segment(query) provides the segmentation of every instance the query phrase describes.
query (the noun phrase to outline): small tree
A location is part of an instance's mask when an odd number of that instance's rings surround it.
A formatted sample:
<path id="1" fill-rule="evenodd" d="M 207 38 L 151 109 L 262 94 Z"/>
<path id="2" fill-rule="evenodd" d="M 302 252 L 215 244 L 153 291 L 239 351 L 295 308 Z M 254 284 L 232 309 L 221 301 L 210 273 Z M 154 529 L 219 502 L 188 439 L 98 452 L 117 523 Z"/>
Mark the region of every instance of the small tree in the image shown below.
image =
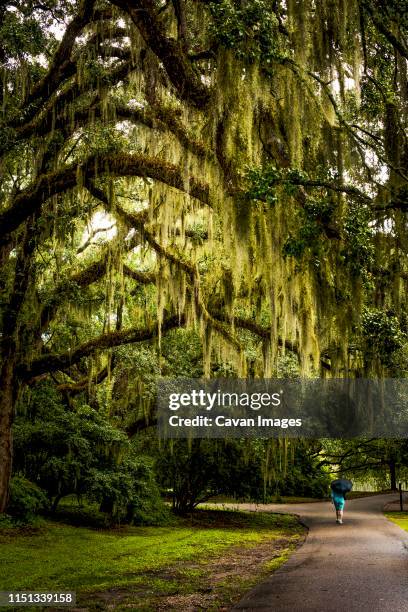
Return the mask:
<path id="1" fill-rule="evenodd" d="M 146 523 L 165 514 L 154 478 L 151 460 L 136 456 L 130 442 L 124 433 L 111 425 L 104 414 L 86 405 L 81 405 L 75 410 L 67 411 L 54 387 L 48 382 L 42 382 L 35 386 L 25 404 L 26 415 L 17 417 L 15 425 L 15 470 L 46 492 L 51 510 L 55 512 L 61 499 L 69 494 L 84 495 L 99 502 L 102 511 L 108 512 L 113 520 Z"/>

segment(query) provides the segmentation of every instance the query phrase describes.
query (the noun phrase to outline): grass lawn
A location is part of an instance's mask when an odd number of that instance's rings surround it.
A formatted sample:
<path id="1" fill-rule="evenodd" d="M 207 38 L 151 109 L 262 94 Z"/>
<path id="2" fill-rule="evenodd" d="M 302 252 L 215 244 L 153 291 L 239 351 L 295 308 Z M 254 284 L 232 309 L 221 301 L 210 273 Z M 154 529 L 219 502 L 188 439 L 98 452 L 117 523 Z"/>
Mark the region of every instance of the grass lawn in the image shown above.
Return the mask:
<path id="1" fill-rule="evenodd" d="M 177 520 L 174 525 L 163 527 L 126 527 L 110 530 L 73 526 L 58 522 L 46 522 L 44 527 L 36 529 L 0 529 L 0 590 L 77 590 L 77 605 L 94 609 L 114 608 L 141 611 L 201 608 L 207 610 L 221 610 L 238 600 L 247 589 L 283 563 L 304 537 L 304 528 L 300 526 L 294 516 L 210 510 L 196 512 L 191 519 Z"/>
<path id="2" fill-rule="evenodd" d="M 408 531 L 408 512 L 385 512 L 386 517 L 393 522 L 406 531 Z"/>

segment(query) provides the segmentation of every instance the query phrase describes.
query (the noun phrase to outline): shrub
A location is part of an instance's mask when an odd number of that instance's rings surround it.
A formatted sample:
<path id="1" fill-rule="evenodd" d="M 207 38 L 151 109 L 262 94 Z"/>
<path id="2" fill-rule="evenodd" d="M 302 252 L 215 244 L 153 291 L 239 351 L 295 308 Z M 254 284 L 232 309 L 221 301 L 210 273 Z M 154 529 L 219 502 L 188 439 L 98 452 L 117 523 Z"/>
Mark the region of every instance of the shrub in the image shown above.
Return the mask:
<path id="1" fill-rule="evenodd" d="M 35 515 L 48 507 L 48 501 L 46 495 L 38 486 L 21 476 L 14 476 L 11 481 L 10 490 L 10 496 L 7 511 L 11 516 L 24 522 L 28 522 L 32 521 Z"/>
<path id="2" fill-rule="evenodd" d="M 90 476 L 87 488 L 88 497 L 100 503 L 101 509 L 107 511 L 115 522 L 121 522 L 148 525 L 166 524 L 170 518 L 169 511 L 161 499 L 158 487 L 156 483 L 150 459 L 144 457 L 130 456 L 114 469 L 107 470 L 103 472 L 96 470 Z"/>

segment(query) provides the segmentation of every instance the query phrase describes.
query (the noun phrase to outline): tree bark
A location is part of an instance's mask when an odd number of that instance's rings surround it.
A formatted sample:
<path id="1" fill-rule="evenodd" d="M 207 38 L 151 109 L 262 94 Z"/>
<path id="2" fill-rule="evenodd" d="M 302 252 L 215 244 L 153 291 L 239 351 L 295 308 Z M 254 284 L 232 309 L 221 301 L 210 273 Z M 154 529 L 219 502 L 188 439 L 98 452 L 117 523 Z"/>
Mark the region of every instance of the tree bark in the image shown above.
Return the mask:
<path id="1" fill-rule="evenodd" d="M 14 407 L 14 397 L 15 393 L 14 380 L 14 359 L 11 357 L 3 363 L 0 378 L 0 513 L 5 512 L 8 501 L 9 485 L 11 477 L 12 465 L 12 423 Z"/>
<path id="2" fill-rule="evenodd" d="M 201 82 L 200 76 L 195 70 L 183 48 L 183 43 L 167 36 L 163 25 L 158 18 L 155 4 L 153 0 L 135 0 L 131 2 L 127 0 L 112 0 L 112 2 L 127 13 L 135 24 L 146 43 L 163 64 L 168 75 L 180 98 L 192 104 L 198 108 L 205 108 L 211 100 L 211 90 Z"/>
<path id="3" fill-rule="evenodd" d="M 55 514 L 57 510 L 59 503 L 63 497 L 62 493 L 58 495 L 57 494 L 52 503 L 51 510 L 52 513 Z"/>
<path id="4" fill-rule="evenodd" d="M 31 281 L 32 262 L 35 245 L 36 225 L 36 217 L 30 219 L 26 227 L 21 247 L 16 262 L 14 280 L 9 302 L 3 314 L 3 334 L 0 345 L 1 353 L 0 388 L 0 513 L 4 512 L 7 506 L 12 467 L 12 427 L 18 382 L 16 370 L 20 341 L 18 327 L 19 316 L 24 303 L 27 291 Z"/>

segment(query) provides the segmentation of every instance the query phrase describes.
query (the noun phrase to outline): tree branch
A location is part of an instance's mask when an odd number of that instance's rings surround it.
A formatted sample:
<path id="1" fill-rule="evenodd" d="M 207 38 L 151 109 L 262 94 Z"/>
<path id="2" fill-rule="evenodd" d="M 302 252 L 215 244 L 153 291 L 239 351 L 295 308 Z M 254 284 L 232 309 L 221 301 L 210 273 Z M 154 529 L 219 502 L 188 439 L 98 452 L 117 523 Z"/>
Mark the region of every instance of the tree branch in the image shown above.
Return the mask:
<path id="1" fill-rule="evenodd" d="M 15 197 L 11 206 L 0 214 L 0 247 L 7 245 L 11 238 L 10 234 L 14 231 L 32 214 L 41 208 L 42 204 L 49 198 L 54 195 L 65 192 L 77 186 L 79 174 L 86 178 L 105 175 L 114 176 L 133 176 L 148 177 L 166 184 L 171 187 L 187 193 L 204 203 L 210 205 L 209 186 L 190 176 L 185 180 L 184 169 L 169 163 L 159 158 L 150 157 L 142 154 L 131 155 L 117 154 L 116 155 L 92 156 L 80 164 L 74 164 L 48 174 L 42 175 L 32 184 Z"/>
<path id="2" fill-rule="evenodd" d="M 92 19 L 93 8 L 96 0 L 84 0 L 79 11 L 68 26 L 57 50 L 54 56 L 53 61 L 45 77 L 37 83 L 25 101 L 26 108 L 46 96 L 49 96 L 51 92 L 55 90 L 58 85 L 65 70 L 71 62 L 70 56 L 77 37 L 83 29 Z"/>
<path id="3" fill-rule="evenodd" d="M 21 365 L 18 369 L 18 375 L 24 382 L 44 373 L 49 373 L 68 368 L 98 350 L 108 349 L 127 344 L 149 341 L 157 337 L 158 331 L 157 326 L 153 326 L 148 328 L 132 328 L 127 330 L 110 332 L 82 344 L 64 353 L 45 355 L 33 360 L 29 365 Z M 173 316 L 164 320 L 161 327 L 162 333 L 171 329 L 183 326 L 184 322 L 183 317 Z"/>
<path id="4" fill-rule="evenodd" d="M 163 64 L 170 79 L 181 99 L 191 103 L 200 109 L 206 107 L 210 99 L 210 90 L 202 83 L 199 75 L 184 52 L 182 42 L 167 37 L 164 29 L 159 20 L 154 0 L 112 0 L 112 2 L 128 14 L 139 30 L 143 38 L 150 48 L 157 56 Z"/>
<path id="5" fill-rule="evenodd" d="M 62 393 L 67 393 L 72 396 L 72 395 L 76 395 L 88 388 L 89 382 L 89 377 L 87 376 L 74 383 L 62 383 L 56 386 L 57 390 Z M 99 384 L 105 380 L 108 375 L 108 366 L 103 367 L 92 380 L 97 384 Z"/>
<path id="6" fill-rule="evenodd" d="M 54 291 L 40 311 L 40 330 L 44 330 L 49 324 L 54 317 L 58 308 L 63 300 L 65 295 L 69 289 L 75 287 L 84 288 L 101 279 L 106 274 L 109 248 L 109 244 L 103 255 L 97 260 L 84 269 L 75 273 L 57 285 Z M 135 237 L 125 244 L 125 249 L 129 251 L 140 244 L 140 237 Z M 146 212 L 142 211 L 139 216 L 141 227 L 147 218 Z"/>
<path id="7" fill-rule="evenodd" d="M 201 315 L 205 321 L 209 323 L 211 327 L 227 340 L 234 348 L 240 352 L 242 351 L 242 347 L 239 341 L 218 321 L 211 316 L 203 299 L 201 293 L 199 272 L 195 266 L 177 256 L 159 243 L 151 232 L 145 228 L 143 230 L 143 236 L 151 247 L 161 256 L 175 265 L 181 270 L 185 272 L 190 283 L 190 291 L 195 301 L 197 310 Z M 139 221 L 134 215 L 117 206 L 115 212 L 119 214 L 126 224 L 130 227 L 140 228 Z"/>
<path id="8" fill-rule="evenodd" d="M 408 48 L 403 41 L 399 40 L 385 24 L 384 15 L 378 15 L 376 11 L 369 1 L 362 0 L 362 5 L 367 11 L 371 18 L 376 28 L 399 53 L 408 61 Z"/>
<path id="9" fill-rule="evenodd" d="M 131 269 L 128 265 L 123 265 L 123 271 L 124 275 L 142 284 L 149 284 L 154 283 L 156 279 L 156 275 L 154 273 L 142 272 Z"/>

